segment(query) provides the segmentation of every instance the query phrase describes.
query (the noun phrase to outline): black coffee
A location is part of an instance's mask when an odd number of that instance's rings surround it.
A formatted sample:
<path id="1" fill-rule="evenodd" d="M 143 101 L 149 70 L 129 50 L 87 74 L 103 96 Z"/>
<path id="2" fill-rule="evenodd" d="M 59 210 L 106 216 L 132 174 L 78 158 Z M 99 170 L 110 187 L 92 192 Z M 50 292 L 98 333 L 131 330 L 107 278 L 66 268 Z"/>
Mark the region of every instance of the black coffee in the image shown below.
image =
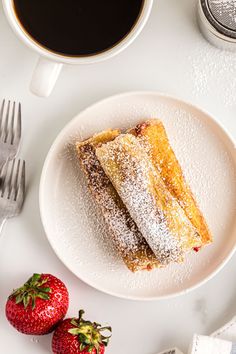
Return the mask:
<path id="1" fill-rule="evenodd" d="M 130 32 L 137 20 L 141 12 L 144 0 L 14 0 L 15 10 L 18 18 L 25 29 L 31 37 L 43 46 L 57 53 L 73 56 L 80 56 L 93 55 L 106 50 L 112 47 L 120 41 Z"/>

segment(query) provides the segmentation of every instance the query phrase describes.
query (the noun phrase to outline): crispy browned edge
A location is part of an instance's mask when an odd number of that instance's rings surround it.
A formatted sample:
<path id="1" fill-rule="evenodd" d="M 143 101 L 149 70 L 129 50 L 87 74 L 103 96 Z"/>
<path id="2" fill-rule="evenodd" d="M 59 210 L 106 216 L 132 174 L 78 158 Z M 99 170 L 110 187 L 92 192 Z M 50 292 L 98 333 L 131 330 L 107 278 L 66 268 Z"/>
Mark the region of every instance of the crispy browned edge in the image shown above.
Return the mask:
<path id="1" fill-rule="evenodd" d="M 124 166 L 121 159 L 119 158 L 119 154 L 121 151 L 134 159 L 138 163 L 143 159 L 145 159 L 150 168 L 147 167 L 149 186 L 148 190 L 151 191 L 152 197 L 156 201 L 154 209 L 157 215 L 161 214 L 165 216 L 166 225 L 171 234 L 179 241 L 179 249 L 178 258 L 171 258 L 171 253 L 159 254 L 158 249 L 156 249 L 156 255 L 161 265 L 166 265 L 173 262 L 182 263 L 184 259 L 184 254 L 193 248 L 201 246 L 201 240 L 196 230 L 177 201 L 169 191 L 160 174 L 153 166 L 152 162 L 145 149 L 136 137 L 130 134 L 122 134 L 113 141 L 107 143 L 96 149 L 96 154 L 102 166 L 117 190 L 118 194 L 121 192 L 120 185 L 120 181 L 130 175 L 135 175 L 135 171 L 132 163 Z M 151 247 L 155 247 L 155 242 L 151 241 L 149 242 L 148 235 L 144 231 L 143 236 L 144 236 Z M 139 221 L 145 215 L 139 214 L 140 219 L 138 217 L 135 221 L 139 227 Z M 127 200 L 124 194 L 123 196 L 123 200 L 126 205 Z M 128 209 L 131 215 L 132 215 L 132 209 Z M 133 182 L 135 186 L 135 176 Z"/>
<path id="2" fill-rule="evenodd" d="M 99 203 L 99 198 L 95 196 L 97 192 L 96 192 L 91 183 L 90 180 L 89 172 L 84 163 L 84 158 L 82 148 L 86 146 L 93 148 L 95 154 L 96 147 L 114 139 L 120 134 L 120 130 L 106 130 L 108 131 L 101 132 L 86 140 L 76 144 L 76 148 L 78 153 L 78 157 L 83 171 L 87 179 L 88 186 L 92 195 L 103 213 L 105 213 L 104 206 Z M 124 262 L 131 271 L 134 272 L 141 270 L 150 270 L 154 268 L 159 267 L 157 260 L 154 254 L 144 239 L 143 238 L 144 244 L 144 249 L 134 254 L 124 255 L 120 250 L 118 246 L 117 249 Z M 109 187 L 111 194 L 111 198 L 117 198 L 116 202 L 118 207 L 127 209 L 119 197 L 110 181 L 109 183 Z M 108 227 L 112 237 L 113 232 L 112 228 L 108 224 Z M 126 209 L 127 213 L 127 219 L 131 217 Z M 108 178 L 103 170 L 104 177 L 108 179 Z"/>
<path id="3" fill-rule="evenodd" d="M 184 210 L 187 216 L 197 230 L 201 238 L 202 246 L 203 246 L 212 242 L 212 236 L 204 217 L 184 176 L 182 169 L 171 146 L 163 123 L 158 119 L 151 119 L 137 125 L 135 128 L 129 130 L 129 132 L 144 140 L 144 144 L 148 143 L 147 147 L 148 151 L 154 165 L 160 173 L 167 187 L 171 193 L 178 201 L 180 205 Z"/>

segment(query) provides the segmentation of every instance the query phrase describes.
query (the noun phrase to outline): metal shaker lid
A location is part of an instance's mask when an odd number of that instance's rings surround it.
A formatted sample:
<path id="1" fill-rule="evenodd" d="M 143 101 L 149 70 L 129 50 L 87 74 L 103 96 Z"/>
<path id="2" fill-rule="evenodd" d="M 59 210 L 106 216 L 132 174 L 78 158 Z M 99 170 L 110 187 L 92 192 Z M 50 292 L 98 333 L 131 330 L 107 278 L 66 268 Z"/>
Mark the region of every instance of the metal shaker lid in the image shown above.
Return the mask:
<path id="1" fill-rule="evenodd" d="M 204 13 L 208 20 L 215 29 L 222 34 L 228 37 L 232 38 L 236 38 L 236 0 L 201 0 L 201 5 Z"/>
<path id="2" fill-rule="evenodd" d="M 236 32 L 236 0 L 208 0 L 209 7 L 212 13 L 216 20 L 224 26 L 231 30 L 235 30 Z"/>

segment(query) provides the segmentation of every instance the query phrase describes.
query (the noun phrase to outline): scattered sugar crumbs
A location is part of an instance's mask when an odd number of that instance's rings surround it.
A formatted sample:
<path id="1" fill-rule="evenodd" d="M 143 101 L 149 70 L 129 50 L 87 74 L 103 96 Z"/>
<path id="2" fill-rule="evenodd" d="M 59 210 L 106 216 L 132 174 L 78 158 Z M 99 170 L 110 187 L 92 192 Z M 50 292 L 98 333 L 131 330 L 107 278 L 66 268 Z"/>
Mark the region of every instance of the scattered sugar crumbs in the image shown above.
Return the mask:
<path id="1" fill-rule="evenodd" d="M 216 98 L 214 99 L 222 101 L 222 104 L 229 107 L 236 104 L 236 54 L 232 52 L 219 49 L 210 44 L 203 37 L 195 38 L 195 45 L 193 50 L 188 57 L 187 74 L 192 83 L 193 87 L 192 94 L 197 97 L 211 92 L 215 92 Z M 214 88 L 217 87 L 217 92 Z"/>

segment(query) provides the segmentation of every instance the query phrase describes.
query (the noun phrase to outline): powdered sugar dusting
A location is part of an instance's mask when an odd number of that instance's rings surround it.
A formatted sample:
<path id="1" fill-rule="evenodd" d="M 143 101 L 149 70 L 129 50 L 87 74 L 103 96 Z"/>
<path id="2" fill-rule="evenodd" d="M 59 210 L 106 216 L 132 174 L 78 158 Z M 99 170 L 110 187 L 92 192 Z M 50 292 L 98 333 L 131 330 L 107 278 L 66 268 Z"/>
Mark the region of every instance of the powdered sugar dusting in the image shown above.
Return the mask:
<path id="1" fill-rule="evenodd" d="M 190 238 L 195 239 L 195 231 L 186 217 L 183 211 L 167 190 L 159 175 L 154 169 L 146 153 L 142 148 L 138 141 L 133 135 L 125 134 L 118 137 L 113 141 L 106 144 L 96 150 L 97 155 L 106 173 L 113 183 L 121 198 L 124 202 L 142 234 L 146 239 L 156 256 L 159 262 L 164 265 L 174 262 L 178 262 L 182 259 L 186 246 Z"/>
<path id="2" fill-rule="evenodd" d="M 204 114 L 192 107 L 171 99 L 153 94 L 136 94 L 128 96 L 123 96 L 95 106 L 79 116 L 70 127 L 66 129 L 55 147 L 46 171 L 46 178 L 44 186 L 43 217 L 51 244 L 61 258 L 75 274 L 89 283 L 106 291 L 129 297 L 147 298 L 166 295 L 185 290 L 201 281 L 219 266 L 235 245 L 236 193 L 235 163 L 233 159 L 234 150 L 214 123 L 210 123 Z M 189 254 L 183 264 L 171 264 L 166 268 L 132 274 L 125 266 L 107 236 L 103 220 L 90 195 L 81 169 L 76 167 L 76 162 L 71 156 L 70 144 L 78 139 L 84 140 L 98 131 L 120 127 L 124 129 L 131 127 L 149 118 L 161 118 L 166 128 L 170 142 L 182 167 L 187 180 L 193 191 L 207 221 L 214 237 L 214 243 L 197 254 L 193 253 Z"/>
<path id="3" fill-rule="evenodd" d="M 235 53 L 229 51 L 221 50 L 208 43 L 205 39 L 200 37 L 194 39 L 194 43 L 195 43 L 193 52 L 188 57 L 188 63 L 187 68 L 191 68 L 186 71 L 186 78 L 191 81 L 192 86 L 191 93 L 197 97 L 205 95 L 214 92 L 216 101 L 218 100 L 228 107 L 232 106 L 236 104 L 236 97 L 235 93 L 236 89 L 236 57 Z M 219 88 L 219 91 L 215 90 L 215 86 Z"/>
<path id="4" fill-rule="evenodd" d="M 80 159 L 81 165 L 87 178 L 89 188 L 96 202 L 102 213 L 104 220 L 108 227 L 107 237 L 113 240 L 119 253 L 122 257 L 130 270 L 135 271 L 146 268 L 150 269 L 157 266 L 157 261 L 153 253 L 140 232 L 118 195 L 107 176 L 105 174 L 95 154 L 95 147 L 88 141 L 78 146 L 79 153 L 78 158 Z M 96 137 L 93 141 L 96 147 Z"/>

